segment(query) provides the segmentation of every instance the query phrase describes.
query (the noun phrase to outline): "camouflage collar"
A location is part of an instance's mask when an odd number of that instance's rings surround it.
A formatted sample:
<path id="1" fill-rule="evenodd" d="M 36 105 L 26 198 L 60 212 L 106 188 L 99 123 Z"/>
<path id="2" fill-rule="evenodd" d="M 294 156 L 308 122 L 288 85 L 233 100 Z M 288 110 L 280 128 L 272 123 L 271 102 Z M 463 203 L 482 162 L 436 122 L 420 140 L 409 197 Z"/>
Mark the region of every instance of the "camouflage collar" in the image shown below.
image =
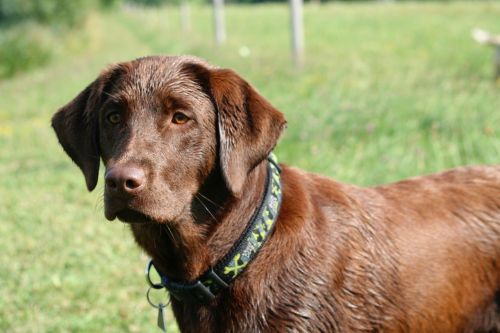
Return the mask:
<path id="1" fill-rule="evenodd" d="M 264 244 L 271 232 L 277 219 L 282 199 L 281 179 L 280 174 L 281 170 L 277 162 L 275 155 L 271 153 L 268 158 L 268 171 L 264 197 L 245 230 L 225 257 L 201 275 L 196 281 L 188 283 L 172 280 L 160 272 L 151 260 L 147 267 L 146 273 L 147 279 L 152 288 L 158 289 L 165 288 L 175 298 L 180 301 L 187 301 L 205 304 L 214 299 L 217 293 L 224 289 L 243 272 L 246 267 L 258 253 Z M 153 284 L 149 278 L 149 271 L 153 265 L 161 277 L 161 284 Z"/>

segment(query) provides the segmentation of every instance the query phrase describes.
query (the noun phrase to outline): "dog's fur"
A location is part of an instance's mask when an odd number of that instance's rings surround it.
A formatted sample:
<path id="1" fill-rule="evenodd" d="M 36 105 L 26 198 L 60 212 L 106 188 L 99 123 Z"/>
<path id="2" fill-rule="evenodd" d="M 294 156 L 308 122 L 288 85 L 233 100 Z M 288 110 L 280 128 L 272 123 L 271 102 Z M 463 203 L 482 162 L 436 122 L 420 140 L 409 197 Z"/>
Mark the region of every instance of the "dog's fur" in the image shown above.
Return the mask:
<path id="1" fill-rule="evenodd" d="M 440 174 L 415 178 L 389 185 L 367 188 L 344 184 L 282 164 L 283 202 L 273 235 L 243 273 L 209 305 L 171 300 L 175 315 L 182 332 L 500 332 L 500 166 L 458 168 Z M 89 191 L 96 187 L 100 157 L 106 167 L 105 212 L 107 218 L 129 222 L 136 241 L 171 278 L 190 282 L 224 256 L 241 234 L 261 199 L 266 177 L 266 156 L 274 147 L 285 125 L 285 118 L 251 86 L 233 71 L 213 67 L 194 57 L 147 57 L 110 67 L 72 101 L 57 112 L 53 119 L 53 126 L 64 149 L 84 173 Z M 140 184 L 131 191 L 116 189 L 112 173 L 139 173 Z M 180 123 L 172 120 L 176 112 L 183 112 L 190 120 Z M 121 118 L 113 125 L 108 115 L 114 112 Z"/>

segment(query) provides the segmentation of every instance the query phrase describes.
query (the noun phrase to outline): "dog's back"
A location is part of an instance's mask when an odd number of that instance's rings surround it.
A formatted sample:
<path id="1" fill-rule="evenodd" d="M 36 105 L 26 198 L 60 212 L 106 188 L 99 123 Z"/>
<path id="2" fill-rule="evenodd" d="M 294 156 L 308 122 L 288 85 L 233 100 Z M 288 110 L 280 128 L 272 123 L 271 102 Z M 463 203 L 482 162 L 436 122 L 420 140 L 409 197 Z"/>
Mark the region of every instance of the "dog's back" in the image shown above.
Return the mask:
<path id="1" fill-rule="evenodd" d="M 430 176 L 411 179 L 391 185 L 376 188 L 387 203 L 385 210 L 390 218 L 383 222 L 394 224 L 393 231 L 399 258 L 402 289 L 407 305 L 412 314 L 409 318 L 413 331 L 423 331 L 426 324 L 436 323 L 441 331 L 454 331 L 459 326 L 463 331 L 500 332 L 500 307 L 498 300 L 500 289 L 500 166 L 461 168 Z"/>
<path id="2" fill-rule="evenodd" d="M 338 331 L 370 331 L 375 328 L 382 331 L 439 332 L 500 332 L 500 166 L 460 168 L 433 175 L 413 178 L 392 184 L 370 188 L 363 188 L 342 184 L 317 175 L 306 173 L 293 168 L 285 168 L 284 181 L 290 180 L 297 198 L 290 199 L 295 205 L 293 215 L 305 216 L 315 221 L 307 233 L 312 236 L 311 246 L 324 256 L 311 256 L 317 267 L 330 267 L 329 280 L 333 287 L 327 292 L 320 292 L 319 301 L 334 307 L 339 316 L 335 319 Z M 285 203 L 284 214 L 288 219 L 287 210 L 291 209 Z M 302 252 L 307 252 L 307 243 L 303 242 Z M 328 274 L 319 269 L 321 275 Z"/>

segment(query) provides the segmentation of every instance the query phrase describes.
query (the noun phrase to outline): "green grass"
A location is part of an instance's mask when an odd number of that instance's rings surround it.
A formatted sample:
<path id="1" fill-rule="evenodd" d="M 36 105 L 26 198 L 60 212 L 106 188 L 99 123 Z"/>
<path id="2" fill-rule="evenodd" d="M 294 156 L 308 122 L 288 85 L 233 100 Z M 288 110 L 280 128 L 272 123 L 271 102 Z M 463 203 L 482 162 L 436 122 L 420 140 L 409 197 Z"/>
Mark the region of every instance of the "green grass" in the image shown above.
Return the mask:
<path id="1" fill-rule="evenodd" d="M 107 64 L 148 54 L 170 53 L 199 55 L 218 65 L 235 68 L 286 114 L 289 126 L 277 150 L 281 161 L 359 185 L 371 185 L 467 164 L 492 164 L 500 162 L 500 87 L 492 83 L 491 50 L 477 44 L 470 38 L 470 30 L 476 26 L 500 32 L 500 4 L 492 2 L 466 2 L 462 3 L 390 4 L 365 3 L 335 4 L 305 8 L 307 63 L 303 70 L 295 70 L 290 66 L 287 6 L 265 5 L 253 7 L 228 7 L 226 11 L 228 42 L 219 49 L 213 47 L 211 33 L 211 13 L 208 7 L 192 9 L 193 32 L 185 36 L 179 29 L 177 9 L 125 11 L 90 17 L 88 37 L 73 43 L 85 43 L 86 51 L 62 56 L 49 66 L 0 83 L 0 332 L 155 332 L 156 312 L 147 305 L 144 295 L 146 287 L 142 274 L 147 259 L 134 244 L 126 226 L 104 221 L 101 201 L 102 187 L 89 194 L 79 171 L 64 154 L 49 126 L 50 117 L 55 110 L 76 95 Z M 243 45 L 250 49 L 250 57 L 240 57 L 239 50 Z"/>

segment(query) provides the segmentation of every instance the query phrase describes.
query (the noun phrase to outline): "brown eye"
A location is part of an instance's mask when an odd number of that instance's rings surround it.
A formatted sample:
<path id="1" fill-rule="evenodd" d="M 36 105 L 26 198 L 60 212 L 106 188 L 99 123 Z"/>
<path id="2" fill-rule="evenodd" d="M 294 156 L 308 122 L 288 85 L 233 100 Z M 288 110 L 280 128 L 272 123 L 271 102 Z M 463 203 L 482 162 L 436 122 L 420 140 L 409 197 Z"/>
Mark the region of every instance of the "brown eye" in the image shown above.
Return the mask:
<path id="1" fill-rule="evenodd" d="M 180 112 L 177 112 L 173 115 L 172 122 L 175 124 L 181 125 L 186 123 L 189 119 L 186 115 Z"/>
<path id="2" fill-rule="evenodd" d="M 107 120 L 112 124 L 118 124 L 121 120 L 121 115 L 115 111 L 107 116 Z"/>

